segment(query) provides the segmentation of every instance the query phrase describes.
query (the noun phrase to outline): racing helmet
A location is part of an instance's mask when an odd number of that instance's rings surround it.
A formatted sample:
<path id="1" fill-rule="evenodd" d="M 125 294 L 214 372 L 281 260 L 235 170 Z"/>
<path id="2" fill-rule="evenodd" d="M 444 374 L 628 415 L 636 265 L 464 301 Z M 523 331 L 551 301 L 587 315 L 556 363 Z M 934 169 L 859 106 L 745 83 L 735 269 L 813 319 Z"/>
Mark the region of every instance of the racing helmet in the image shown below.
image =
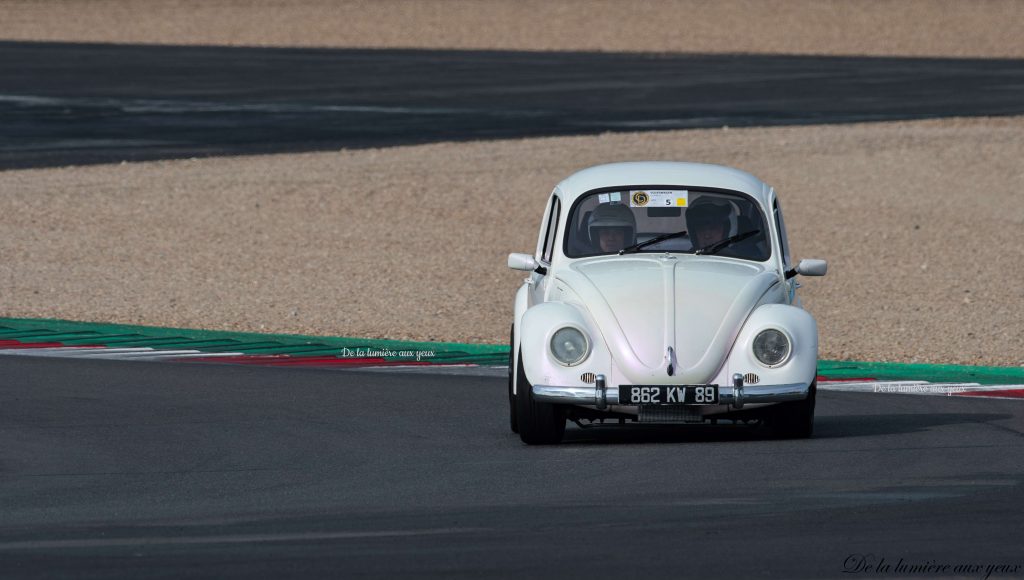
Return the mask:
<path id="1" fill-rule="evenodd" d="M 687 209 L 685 216 L 688 230 L 691 232 L 711 226 L 718 225 L 722 227 L 724 232 L 730 232 L 730 218 L 733 210 L 728 202 L 717 203 L 706 197 L 702 197 Z"/>
<path id="2" fill-rule="evenodd" d="M 636 221 L 632 211 L 627 206 L 617 202 L 599 204 L 592 213 L 587 226 L 589 239 L 596 247 L 599 243 L 599 230 L 603 228 L 622 228 L 624 232 L 624 238 L 626 246 L 634 244 L 636 232 Z"/>

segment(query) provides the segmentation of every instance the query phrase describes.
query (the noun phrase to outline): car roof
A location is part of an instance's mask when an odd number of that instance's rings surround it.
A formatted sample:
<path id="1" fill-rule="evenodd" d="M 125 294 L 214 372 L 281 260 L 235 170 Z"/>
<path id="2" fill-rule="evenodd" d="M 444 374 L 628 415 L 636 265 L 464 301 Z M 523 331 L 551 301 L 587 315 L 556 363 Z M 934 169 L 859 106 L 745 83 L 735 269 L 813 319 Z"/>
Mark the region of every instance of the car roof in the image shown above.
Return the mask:
<path id="1" fill-rule="evenodd" d="M 561 182 L 557 187 L 563 197 L 563 203 L 570 204 L 578 197 L 589 191 L 600 188 L 624 186 L 674 186 L 716 188 L 738 191 L 750 195 L 764 207 L 768 206 L 769 186 L 756 177 L 744 171 L 722 165 L 682 162 L 646 161 L 642 162 L 624 162 L 599 165 L 578 171 Z"/>

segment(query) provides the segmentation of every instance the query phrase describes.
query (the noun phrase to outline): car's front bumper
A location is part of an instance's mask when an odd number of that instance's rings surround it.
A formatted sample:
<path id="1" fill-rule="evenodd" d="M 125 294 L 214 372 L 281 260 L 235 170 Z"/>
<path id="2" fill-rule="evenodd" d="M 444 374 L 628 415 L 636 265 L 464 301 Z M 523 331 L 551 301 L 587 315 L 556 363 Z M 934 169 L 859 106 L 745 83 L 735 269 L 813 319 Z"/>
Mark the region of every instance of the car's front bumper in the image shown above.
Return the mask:
<path id="1" fill-rule="evenodd" d="M 806 399 L 810 389 L 810 383 L 801 383 L 766 385 L 744 385 L 742 375 L 734 375 L 732 385 L 719 385 L 719 404 L 729 406 L 735 409 L 741 409 L 747 404 L 779 403 Z M 595 386 L 567 386 L 533 385 L 532 390 L 533 398 L 538 401 L 549 403 L 594 406 L 601 411 L 611 405 L 630 405 L 630 403 L 619 400 L 619 387 L 606 385 L 603 375 L 598 375 Z"/>

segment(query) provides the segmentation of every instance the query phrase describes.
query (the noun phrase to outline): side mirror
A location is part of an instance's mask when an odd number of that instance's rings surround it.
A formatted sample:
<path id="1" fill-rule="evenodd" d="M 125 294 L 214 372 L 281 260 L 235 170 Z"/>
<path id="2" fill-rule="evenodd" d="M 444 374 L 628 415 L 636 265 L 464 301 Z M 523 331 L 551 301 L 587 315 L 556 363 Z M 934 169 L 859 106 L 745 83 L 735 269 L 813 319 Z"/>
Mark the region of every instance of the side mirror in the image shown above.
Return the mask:
<path id="1" fill-rule="evenodd" d="M 798 264 L 794 270 L 796 274 L 807 276 L 824 276 L 827 272 L 827 263 L 825 260 L 817 259 L 803 259 Z"/>
<path id="2" fill-rule="evenodd" d="M 510 269 L 532 272 L 536 270 L 539 265 L 535 258 L 531 254 L 515 253 L 509 253 L 507 264 Z"/>

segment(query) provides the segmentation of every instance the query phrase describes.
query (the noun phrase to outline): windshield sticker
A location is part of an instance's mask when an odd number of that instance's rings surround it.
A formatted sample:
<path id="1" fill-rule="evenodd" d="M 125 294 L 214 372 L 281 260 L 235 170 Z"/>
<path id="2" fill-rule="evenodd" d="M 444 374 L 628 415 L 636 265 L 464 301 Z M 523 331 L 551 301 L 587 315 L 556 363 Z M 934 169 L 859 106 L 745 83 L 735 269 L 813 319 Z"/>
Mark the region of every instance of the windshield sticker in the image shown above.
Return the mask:
<path id="1" fill-rule="evenodd" d="M 598 199 L 599 203 L 621 202 L 621 192 L 612 192 L 610 193 L 604 193 L 598 194 Z"/>
<path id="2" fill-rule="evenodd" d="M 640 191 L 630 191 L 630 207 L 688 207 L 688 191 L 684 190 L 672 191 Z"/>

